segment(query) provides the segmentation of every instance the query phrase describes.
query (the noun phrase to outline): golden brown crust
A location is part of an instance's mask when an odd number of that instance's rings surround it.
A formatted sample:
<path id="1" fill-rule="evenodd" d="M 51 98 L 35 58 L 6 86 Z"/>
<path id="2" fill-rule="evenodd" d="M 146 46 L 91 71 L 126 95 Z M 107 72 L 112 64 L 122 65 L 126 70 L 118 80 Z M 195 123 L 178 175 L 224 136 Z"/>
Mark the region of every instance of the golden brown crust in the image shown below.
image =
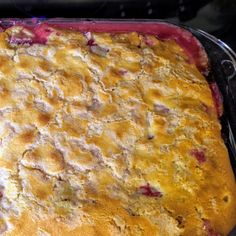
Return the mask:
<path id="1" fill-rule="evenodd" d="M 7 236 L 14 235 L 50 235 L 54 236 L 79 235 L 172 235 L 210 235 L 213 231 L 225 236 L 236 222 L 236 187 L 226 148 L 221 137 L 220 126 L 209 87 L 205 79 L 195 67 L 187 62 L 187 58 L 182 49 L 173 41 L 162 42 L 151 36 L 134 33 L 118 34 L 101 33 L 85 34 L 73 31 L 53 29 L 46 45 L 13 43 L 10 39 L 22 30 L 30 37 L 31 33 L 18 25 L 0 33 L 0 171 L 0 232 Z"/>

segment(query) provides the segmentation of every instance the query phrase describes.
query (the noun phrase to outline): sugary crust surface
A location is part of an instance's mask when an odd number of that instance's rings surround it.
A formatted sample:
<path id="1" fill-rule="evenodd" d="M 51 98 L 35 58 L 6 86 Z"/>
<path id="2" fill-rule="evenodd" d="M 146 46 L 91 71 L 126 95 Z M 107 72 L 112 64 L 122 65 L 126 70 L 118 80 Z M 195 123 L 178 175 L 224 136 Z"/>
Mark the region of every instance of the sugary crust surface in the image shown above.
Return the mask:
<path id="1" fill-rule="evenodd" d="M 46 44 L 30 44 L 31 33 L 18 25 L 0 33 L 0 204 L 0 233 L 7 236 L 30 235 L 44 236 L 89 235 L 158 235 L 163 236 L 226 235 L 236 222 L 236 187 L 226 148 L 221 137 L 220 126 L 209 87 L 205 79 L 193 64 L 189 64 L 186 56 L 181 48 L 173 41 L 159 41 L 154 36 L 142 35 L 135 33 L 118 34 L 100 33 L 82 33 L 68 30 L 50 29 L 51 33 Z"/>

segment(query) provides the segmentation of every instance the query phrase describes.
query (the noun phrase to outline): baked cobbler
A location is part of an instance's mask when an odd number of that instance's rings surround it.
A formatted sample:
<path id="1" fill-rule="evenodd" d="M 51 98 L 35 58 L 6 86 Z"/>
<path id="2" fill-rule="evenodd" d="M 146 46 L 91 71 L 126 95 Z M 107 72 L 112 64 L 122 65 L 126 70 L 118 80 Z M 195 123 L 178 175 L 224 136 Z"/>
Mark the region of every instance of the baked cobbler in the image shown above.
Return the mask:
<path id="1" fill-rule="evenodd" d="M 85 32 L 49 27 L 47 42 L 34 42 L 35 33 L 23 26 L 13 26 L 0 33 L 0 231 L 2 235 L 11 236 L 61 236 L 72 235 L 81 236 L 130 235 L 187 236 L 191 235 L 208 236 L 226 235 L 236 222 L 236 186 L 226 147 L 221 137 L 221 127 L 212 93 L 206 80 L 194 64 L 190 63 L 184 50 L 173 40 L 159 40 L 154 36 L 134 32 L 126 33 L 101 33 Z"/>

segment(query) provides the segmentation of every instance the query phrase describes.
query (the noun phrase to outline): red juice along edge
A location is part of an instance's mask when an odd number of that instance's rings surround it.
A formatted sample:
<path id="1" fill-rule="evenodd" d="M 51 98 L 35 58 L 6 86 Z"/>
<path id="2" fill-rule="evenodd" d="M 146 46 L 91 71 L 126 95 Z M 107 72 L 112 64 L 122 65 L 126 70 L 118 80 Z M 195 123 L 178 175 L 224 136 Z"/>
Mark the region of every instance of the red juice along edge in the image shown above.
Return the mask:
<path id="1" fill-rule="evenodd" d="M 70 29 L 86 32 L 90 31 L 95 32 L 108 32 L 113 33 L 126 32 L 130 32 L 134 31 L 140 33 L 151 34 L 156 36 L 162 40 L 175 40 L 185 51 L 189 58 L 189 63 L 194 63 L 197 67 L 204 75 L 208 75 L 209 67 L 208 58 L 206 53 L 201 44 L 190 32 L 184 29 L 177 26 L 162 22 L 133 22 L 97 21 L 81 21 L 77 22 L 53 23 L 48 22 L 47 24 L 51 26 Z"/>
<path id="2" fill-rule="evenodd" d="M 218 86 L 216 83 L 217 82 L 213 82 L 209 84 L 211 91 L 214 103 L 218 117 L 221 117 L 223 114 L 223 98 Z"/>
<path id="3" fill-rule="evenodd" d="M 21 25 L 32 30 L 35 34 L 34 43 L 46 43 L 48 37 L 52 32 L 49 27 L 56 27 L 74 30 L 77 30 L 83 32 L 109 32 L 113 33 L 130 32 L 134 31 L 139 33 L 156 35 L 155 36 L 162 40 L 175 40 L 185 51 L 189 58 L 189 62 L 195 64 L 202 74 L 207 75 L 209 71 L 209 66 L 208 59 L 207 55 L 200 42 L 188 31 L 184 29 L 174 25 L 168 23 L 160 22 L 128 22 L 106 21 L 87 21 L 63 22 L 63 20 L 60 22 L 49 22 L 51 21 L 40 23 L 33 25 L 29 25 L 23 22 L 18 22 L 13 20 L 11 25 Z"/>

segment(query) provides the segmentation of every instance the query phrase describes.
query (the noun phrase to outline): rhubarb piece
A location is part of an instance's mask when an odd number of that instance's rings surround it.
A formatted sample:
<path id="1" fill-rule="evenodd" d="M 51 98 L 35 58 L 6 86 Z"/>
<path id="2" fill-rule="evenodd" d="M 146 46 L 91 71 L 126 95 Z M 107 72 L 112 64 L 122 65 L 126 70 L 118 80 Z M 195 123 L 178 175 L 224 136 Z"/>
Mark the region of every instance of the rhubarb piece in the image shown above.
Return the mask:
<path id="1" fill-rule="evenodd" d="M 108 49 L 101 47 L 98 45 L 94 45 L 90 46 L 91 53 L 92 51 L 93 53 L 98 55 L 101 56 L 105 57 L 106 55 L 109 51 Z"/>
<path id="2" fill-rule="evenodd" d="M 100 56 L 106 56 L 106 55 L 109 51 L 109 49 L 104 48 L 98 45 L 95 41 L 95 40 L 90 32 L 88 32 L 84 33 L 84 34 L 88 41 L 87 40 L 87 45 L 90 49 L 91 52 Z"/>
<path id="3" fill-rule="evenodd" d="M 9 43 L 12 45 L 16 45 L 29 44 L 31 45 L 33 43 L 35 35 L 34 34 L 32 31 L 26 28 L 19 26 L 20 27 L 15 27 L 13 32 L 12 30 L 11 34 L 10 32 Z"/>
<path id="4" fill-rule="evenodd" d="M 161 114 L 165 114 L 165 115 L 169 113 L 170 111 L 170 109 L 163 105 L 159 104 L 155 104 L 154 107 L 154 111 Z"/>

